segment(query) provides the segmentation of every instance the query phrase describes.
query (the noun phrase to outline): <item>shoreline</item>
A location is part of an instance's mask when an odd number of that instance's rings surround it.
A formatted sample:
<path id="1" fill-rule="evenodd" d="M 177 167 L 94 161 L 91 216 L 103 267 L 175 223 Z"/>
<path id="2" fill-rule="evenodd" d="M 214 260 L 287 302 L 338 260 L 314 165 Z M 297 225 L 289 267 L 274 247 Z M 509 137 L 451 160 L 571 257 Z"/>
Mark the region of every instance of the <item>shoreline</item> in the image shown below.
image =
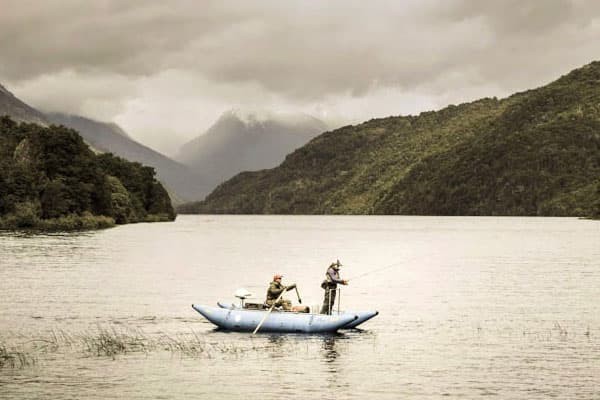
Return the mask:
<path id="1" fill-rule="evenodd" d="M 102 215 L 83 215 L 81 216 L 72 214 L 67 216 L 57 218 L 49 219 L 32 218 L 23 220 L 12 214 L 0 217 L 0 231 L 13 232 L 21 231 L 26 232 L 40 233 L 49 232 L 70 232 L 107 229 L 120 225 L 125 225 L 135 223 L 145 222 L 149 223 L 154 222 L 172 222 L 176 218 L 171 218 L 166 214 L 150 214 L 138 221 L 133 221 L 123 224 L 116 224 L 114 218 Z"/>

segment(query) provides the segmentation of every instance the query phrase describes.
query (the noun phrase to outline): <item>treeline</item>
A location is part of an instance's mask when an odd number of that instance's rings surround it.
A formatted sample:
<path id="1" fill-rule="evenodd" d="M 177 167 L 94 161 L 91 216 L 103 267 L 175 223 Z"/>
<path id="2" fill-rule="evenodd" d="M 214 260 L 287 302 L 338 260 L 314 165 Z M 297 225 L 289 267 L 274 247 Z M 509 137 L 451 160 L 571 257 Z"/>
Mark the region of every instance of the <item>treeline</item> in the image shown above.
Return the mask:
<path id="1" fill-rule="evenodd" d="M 543 87 L 516 94 L 505 99 L 488 98 L 413 116 L 382 118 L 324 133 L 288 156 L 279 167 L 262 171 L 241 173 L 218 187 L 202 202 L 183 205 L 179 211 L 184 213 L 355 214 L 567 216 L 600 218 L 600 62 L 592 62 Z"/>
<path id="2" fill-rule="evenodd" d="M 173 220 L 175 216 L 168 194 L 161 184 L 156 180 L 153 168 L 130 162 L 110 154 L 94 154 L 76 131 L 60 126 L 43 127 L 35 124 L 17 123 L 7 117 L 1 117 L 0 122 L 0 228 L 7 229 L 29 228 L 58 230 L 91 229 L 136 222 Z"/>

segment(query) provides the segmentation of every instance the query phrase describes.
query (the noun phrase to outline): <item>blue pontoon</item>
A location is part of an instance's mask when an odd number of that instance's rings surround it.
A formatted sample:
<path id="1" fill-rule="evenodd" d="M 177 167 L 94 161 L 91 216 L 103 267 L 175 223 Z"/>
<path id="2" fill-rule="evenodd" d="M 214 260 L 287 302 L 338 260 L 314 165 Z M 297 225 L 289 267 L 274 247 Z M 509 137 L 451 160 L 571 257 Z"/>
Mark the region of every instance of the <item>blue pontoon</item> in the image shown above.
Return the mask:
<path id="1" fill-rule="evenodd" d="M 260 332 L 284 332 L 317 333 L 334 332 L 340 329 L 351 329 L 378 315 L 377 311 L 332 311 L 331 315 L 308 312 L 308 307 L 301 307 L 302 311 L 287 311 L 275 309 L 270 309 L 262 303 L 244 303 L 245 298 L 250 294 L 241 289 L 235 295 L 242 300 L 240 305 L 217 303 L 218 307 L 193 304 L 193 308 L 208 320 L 220 328 L 228 330 L 254 332 L 260 327 Z"/>
<path id="2" fill-rule="evenodd" d="M 208 320 L 220 328 L 235 331 L 244 331 L 253 332 L 264 318 L 264 322 L 260 328 L 260 332 L 286 332 L 315 333 L 334 332 L 344 326 L 357 320 L 358 316 L 354 314 L 328 315 L 295 312 L 279 311 L 274 311 L 267 315 L 268 310 L 254 310 L 226 308 L 197 305 L 195 304 L 191 306 Z"/>

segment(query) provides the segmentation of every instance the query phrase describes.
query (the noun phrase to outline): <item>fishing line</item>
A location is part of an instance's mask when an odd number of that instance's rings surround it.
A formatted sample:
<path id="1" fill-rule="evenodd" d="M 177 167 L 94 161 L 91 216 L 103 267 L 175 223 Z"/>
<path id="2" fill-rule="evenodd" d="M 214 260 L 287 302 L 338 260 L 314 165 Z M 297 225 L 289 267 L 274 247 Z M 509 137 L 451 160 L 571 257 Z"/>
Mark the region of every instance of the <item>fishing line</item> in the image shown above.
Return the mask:
<path id="1" fill-rule="evenodd" d="M 389 265 L 374 269 L 375 270 L 368 271 L 348 279 L 348 281 L 352 281 L 372 274 L 378 272 L 397 266 L 401 265 L 407 262 L 407 260 L 403 260 L 405 261 L 394 263 Z"/>

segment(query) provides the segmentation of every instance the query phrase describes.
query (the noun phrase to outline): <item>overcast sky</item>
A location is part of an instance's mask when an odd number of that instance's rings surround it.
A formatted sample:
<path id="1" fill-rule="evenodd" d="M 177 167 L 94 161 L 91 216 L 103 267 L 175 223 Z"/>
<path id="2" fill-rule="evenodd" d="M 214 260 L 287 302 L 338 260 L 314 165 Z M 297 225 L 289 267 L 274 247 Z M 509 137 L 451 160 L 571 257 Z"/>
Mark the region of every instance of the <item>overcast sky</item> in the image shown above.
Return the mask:
<path id="1" fill-rule="evenodd" d="M 224 111 L 234 108 L 309 113 L 333 125 L 358 122 L 375 117 L 412 114 L 487 96 L 503 97 L 517 91 L 537 87 L 600 57 L 600 1 L 564 0 L 314 1 L 195 1 L 65 1 L 0 0 L 0 81 L 18 97 L 41 110 L 66 112 L 117 123 L 137 140 L 167 154 L 173 154 L 182 143 L 204 132 Z"/>

